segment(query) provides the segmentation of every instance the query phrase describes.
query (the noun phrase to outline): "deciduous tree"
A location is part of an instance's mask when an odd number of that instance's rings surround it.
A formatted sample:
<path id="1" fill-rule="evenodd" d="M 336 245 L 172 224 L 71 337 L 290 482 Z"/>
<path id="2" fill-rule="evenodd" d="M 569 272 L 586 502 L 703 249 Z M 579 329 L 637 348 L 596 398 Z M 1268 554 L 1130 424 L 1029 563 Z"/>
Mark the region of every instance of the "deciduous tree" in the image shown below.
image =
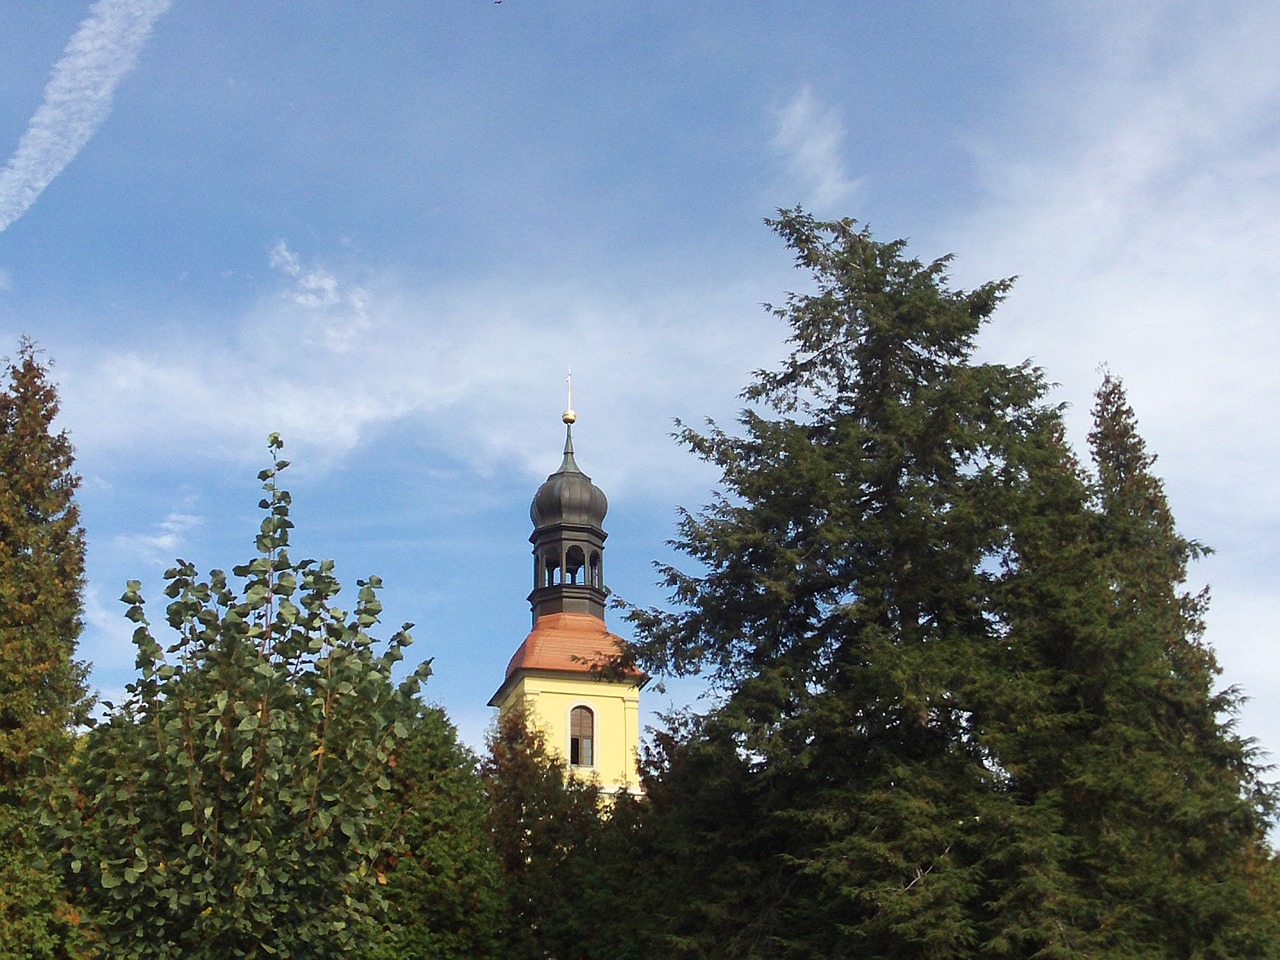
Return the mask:
<path id="1" fill-rule="evenodd" d="M 167 621 L 174 634 L 166 647 L 154 637 L 136 581 L 122 596 L 134 623 L 139 676 L 128 688 L 128 699 L 90 734 L 74 765 L 75 785 L 68 803 L 46 810 L 46 821 L 58 831 L 69 883 L 99 917 L 109 956 L 150 958 L 355 956 L 378 934 L 384 903 L 378 868 L 385 855 L 381 808 L 393 795 L 388 763 L 408 732 L 403 711 L 428 669 L 427 664 L 397 689 L 390 674 L 409 638 L 405 627 L 377 654 L 371 631 L 381 614 L 376 576 L 361 582 L 350 612 L 336 606 L 340 586 L 332 562 L 290 559 L 290 494 L 278 486 L 281 442 L 272 437 L 274 464 L 260 475 L 266 492 L 256 557 L 232 571 L 244 583 L 238 590 L 220 569 L 201 579 L 192 564 L 180 560 L 166 575 Z"/>

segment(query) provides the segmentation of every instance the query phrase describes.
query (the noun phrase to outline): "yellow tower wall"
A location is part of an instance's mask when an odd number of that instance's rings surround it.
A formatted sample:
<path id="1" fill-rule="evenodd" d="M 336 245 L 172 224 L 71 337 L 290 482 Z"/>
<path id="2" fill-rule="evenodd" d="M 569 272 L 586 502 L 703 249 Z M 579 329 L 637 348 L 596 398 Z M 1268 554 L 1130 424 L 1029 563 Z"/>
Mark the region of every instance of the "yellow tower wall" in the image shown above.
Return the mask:
<path id="1" fill-rule="evenodd" d="M 504 713 L 516 706 L 523 706 L 526 717 L 544 735 L 548 748 L 568 765 L 570 741 L 569 717 L 573 707 L 586 706 L 592 710 L 595 721 L 593 766 L 569 766 L 572 775 L 585 779 L 596 779 L 606 793 L 629 792 L 638 795 L 639 717 L 639 685 L 633 682 L 604 680 L 581 674 L 550 674 L 525 672 L 510 687 L 498 707 Z"/>

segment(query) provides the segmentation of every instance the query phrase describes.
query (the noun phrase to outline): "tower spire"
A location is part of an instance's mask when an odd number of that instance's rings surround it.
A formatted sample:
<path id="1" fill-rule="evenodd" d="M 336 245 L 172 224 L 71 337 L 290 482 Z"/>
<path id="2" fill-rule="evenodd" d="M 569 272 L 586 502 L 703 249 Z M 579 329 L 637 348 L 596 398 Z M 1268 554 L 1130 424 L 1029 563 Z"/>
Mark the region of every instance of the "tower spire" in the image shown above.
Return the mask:
<path id="1" fill-rule="evenodd" d="M 529 598 L 535 623 L 542 615 L 560 612 L 586 613 L 603 621 L 606 593 L 603 582 L 602 557 L 606 534 L 602 526 L 607 510 L 607 500 L 604 494 L 579 467 L 574 456 L 572 428 L 577 416 L 572 407 L 571 372 L 566 379 L 569 405 L 562 416 L 566 429 L 564 456 L 559 469 L 548 477 L 536 493 L 529 512 L 535 529 L 530 539 L 534 546 L 534 588 Z"/>
<path id="2" fill-rule="evenodd" d="M 571 367 L 569 367 L 566 379 L 567 391 L 567 405 L 562 417 L 564 423 L 569 426 L 576 422 L 577 417 L 573 407 L 572 378 L 572 374 Z"/>
<path id="3" fill-rule="evenodd" d="M 528 721 L 544 732 L 549 746 L 564 758 L 572 774 L 599 781 L 605 794 L 639 793 L 636 762 L 639 751 L 639 692 L 647 678 L 636 670 L 625 670 L 620 676 L 600 672 L 600 667 L 616 663 L 624 647 L 621 638 L 609 632 L 604 619 L 608 593 L 603 583 L 604 522 L 608 507 L 606 496 L 575 463 L 571 428 L 577 418 L 573 406 L 571 370 L 566 378 L 567 406 L 561 417 L 566 426 L 564 461 L 537 490 L 530 507 L 533 552 L 533 589 L 529 597 L 533 627 L 507 666 L 505 678 L 489 702 L 505 714 L 514 709 L 528 711 Z"/>
<path id="4" fill-rule="evenodd" d="M 560 474 L 576 472 L 581 472 L 575 461 L 572 437 L 572 425 L 576 422 L 577 416 L 572 404 L 572 375 L 570 367 L 566 380 L 568 399 L 566 408 L 562 416 L 562 420 L 566 425 L 566 437 L 563 454 L 563 459 L 558 472 Z"/>

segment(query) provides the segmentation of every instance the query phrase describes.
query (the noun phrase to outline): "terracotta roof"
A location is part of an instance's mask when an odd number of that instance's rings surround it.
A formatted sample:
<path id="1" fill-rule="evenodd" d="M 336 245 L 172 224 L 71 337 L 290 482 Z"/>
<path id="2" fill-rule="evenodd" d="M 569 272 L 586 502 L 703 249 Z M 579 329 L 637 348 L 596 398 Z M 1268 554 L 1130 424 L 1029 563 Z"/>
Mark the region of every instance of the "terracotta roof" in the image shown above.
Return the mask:
<path id="1" fill-rule="evenodd" d="M 559 612 L 545 615 L 537 620 L 532 630 L 510 661 L 506 673 L 508 680 L 519 670 L 540 670 L 591 673 L 593 665 L 600 665 L 619 652 L 623 640 L 609 632 L 603 620 L 586 613 Z"/>

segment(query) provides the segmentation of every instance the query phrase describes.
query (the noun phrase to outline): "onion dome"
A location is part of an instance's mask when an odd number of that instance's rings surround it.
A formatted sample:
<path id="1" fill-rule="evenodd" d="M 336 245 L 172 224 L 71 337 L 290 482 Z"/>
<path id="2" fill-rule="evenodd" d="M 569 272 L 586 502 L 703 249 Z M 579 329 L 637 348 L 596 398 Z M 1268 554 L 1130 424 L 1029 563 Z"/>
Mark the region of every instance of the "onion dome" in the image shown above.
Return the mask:
<path id="1" fill-rule="evenodd" d="M 564 613 L 587 614 L 603 621 L 607 593 L 603 580 L 604 519 L 608 508 L 606 496 L 575 463 L 572 439 L 572 424 L 576 418 L 570 405 L 563 418 L 566 425 L 564 456 L 559 469 L 548 477 L 535 494 L 530 509 L 534 530 L 529 539 L 534 548 L 534 588 L 529 597 L 534 624 L 544 615 Z"/>
<path id="2" fill-rule="evenodd" d="M 566 440 L 563 460 L 559 468 L 538 489 L 531 504 L 530 516 L 536 530 L 560 524 L 587 526 L 601 528 L 608 509 L 607 497 L 576 464 L 572 443 L 571 422 L 566 411 Z"/>

